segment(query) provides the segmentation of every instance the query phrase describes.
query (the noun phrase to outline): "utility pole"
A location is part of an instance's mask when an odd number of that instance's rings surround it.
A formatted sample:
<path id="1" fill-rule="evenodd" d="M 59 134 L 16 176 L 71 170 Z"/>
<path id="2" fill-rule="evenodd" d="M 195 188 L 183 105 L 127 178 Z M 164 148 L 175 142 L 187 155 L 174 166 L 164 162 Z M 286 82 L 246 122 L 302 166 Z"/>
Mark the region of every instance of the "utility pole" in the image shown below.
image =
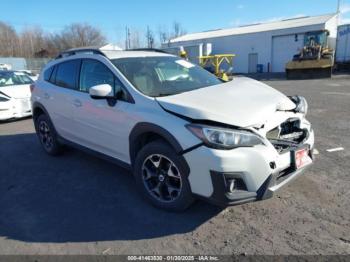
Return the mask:
<path id="1" fill-rule="evenodd" d="M 338 0 L 337 7 L 337 26 L 339 26 L 341 17 L 341 9 L 340 11 L 341 7 L 341 0 Z"/>
<path id="2" fill-rule="evenodd" d="M 125 50 L 129 49 L 128 48 L 128 40 L 127 37 L 128 39 L 128 34 L 127 33 L 128 29 L 126 25 L 125 30 Z"/>
<path id="3" fill-rule="evenodd" d="M 148 24 L 147 26 L 147 34 L 146 32 L 147 36 L 147 47 L 150 48 L 150 30 Z"/>
<path id="4" fill-rule="evenodd" d="M 126 26 L 125 31 L 126 35 L 125 36 L 125 48 L 126 50 L 130 49 L 130 28 L 129 30 L 128 26 Z"/>

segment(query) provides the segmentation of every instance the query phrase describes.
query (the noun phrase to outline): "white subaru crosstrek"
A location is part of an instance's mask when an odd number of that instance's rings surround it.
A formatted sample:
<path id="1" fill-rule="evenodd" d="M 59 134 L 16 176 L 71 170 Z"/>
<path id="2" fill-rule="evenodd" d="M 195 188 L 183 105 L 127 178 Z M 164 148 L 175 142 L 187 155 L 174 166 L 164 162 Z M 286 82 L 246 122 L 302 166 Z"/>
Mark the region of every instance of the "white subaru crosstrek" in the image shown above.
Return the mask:
<path id="1" fill-rule="evenodd" d="M 32 91 L 33 120 L 40 142 L 47 153 L 53 155 L 60 153 L 63 145 L 72 145 L 114 161 L 132 170 L 140 190 L 155 206 L 171 210 L 184 210 L 198 197 L 220 205 L 232 205 L 270 198 L 273 193 L 303 172 L 313 161 L 312 151 L 314 143 L 314 134 L 310 124 L 305 118 L 307 107 L 305 99 L 299 96 L 288 97 L 263 83 L 244 77 L 236 77 L 231 81 L 225 83 L 200 67 L 178 57 L 157 51 L 101 51 L 97 49 L 73 49 L 63 53 L 44 68 Z"/>

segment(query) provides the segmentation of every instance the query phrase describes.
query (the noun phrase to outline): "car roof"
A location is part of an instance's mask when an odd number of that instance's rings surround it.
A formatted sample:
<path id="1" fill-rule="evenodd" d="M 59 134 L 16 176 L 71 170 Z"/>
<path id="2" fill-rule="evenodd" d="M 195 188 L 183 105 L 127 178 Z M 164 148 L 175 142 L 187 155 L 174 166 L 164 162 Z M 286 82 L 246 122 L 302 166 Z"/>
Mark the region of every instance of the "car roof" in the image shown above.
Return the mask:
<path id="1" fill-rule="evenodd" d="M 141 51 L 116 51 L 112 50 L 114 51 L 102 51 L 106 56 L 107 58 L 112 59 L 124 58 L 133 57 L 160 57 L 173 56 L 173 55 L 165 53 L 159 52 Z"/>
<path id="2" fill-rule="evenodd" d="M 68 57 L 72 57 L 75 55 L 82 54 L 90 54 L 101 55 L 106 57 L 109 59 L 113 59 L 133 57 L 160 57 L 169 56 L 173 57 L 173 55 L 169 54 L 162 50 L 146 48 L 141 49 L 121 50 L 107 50 L 101 49 L 94 47 L 85 47 L 81 48 L 76 48 L 67 50 L 62 52 L 57 56 L 55 60 Z"/>

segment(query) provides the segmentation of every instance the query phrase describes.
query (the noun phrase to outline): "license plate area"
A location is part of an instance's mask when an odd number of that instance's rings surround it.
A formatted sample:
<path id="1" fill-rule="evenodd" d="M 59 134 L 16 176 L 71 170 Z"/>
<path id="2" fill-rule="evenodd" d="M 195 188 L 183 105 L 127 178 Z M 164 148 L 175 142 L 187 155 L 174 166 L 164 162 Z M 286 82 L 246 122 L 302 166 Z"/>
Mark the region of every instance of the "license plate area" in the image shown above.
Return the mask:
<path id="1" fill-rule="evenodd" d="M 292 168 L 293 166 L 295 170 L 302 168 L 312 163 L 312 160 L 310 156 L 310 150 L 308 146 L 303 147 L 293 150 L 291 153 L 292 161 Z"/>

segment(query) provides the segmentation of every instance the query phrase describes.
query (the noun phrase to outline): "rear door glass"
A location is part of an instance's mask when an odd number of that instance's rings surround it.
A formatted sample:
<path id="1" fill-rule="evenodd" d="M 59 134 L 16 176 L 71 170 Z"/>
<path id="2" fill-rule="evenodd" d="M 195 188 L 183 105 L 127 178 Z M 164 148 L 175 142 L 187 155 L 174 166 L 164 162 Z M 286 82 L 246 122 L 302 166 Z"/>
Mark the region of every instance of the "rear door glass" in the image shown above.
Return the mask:
<path id="1" fill-rule="evenodd" d="M 72 89 L 77 89 L 77 78 L 79 71 L 81 60 L 69 60 L 71 61 L 64 62 L 58 65 L 55 81 L 56 85 L 67 88 Z"/>

